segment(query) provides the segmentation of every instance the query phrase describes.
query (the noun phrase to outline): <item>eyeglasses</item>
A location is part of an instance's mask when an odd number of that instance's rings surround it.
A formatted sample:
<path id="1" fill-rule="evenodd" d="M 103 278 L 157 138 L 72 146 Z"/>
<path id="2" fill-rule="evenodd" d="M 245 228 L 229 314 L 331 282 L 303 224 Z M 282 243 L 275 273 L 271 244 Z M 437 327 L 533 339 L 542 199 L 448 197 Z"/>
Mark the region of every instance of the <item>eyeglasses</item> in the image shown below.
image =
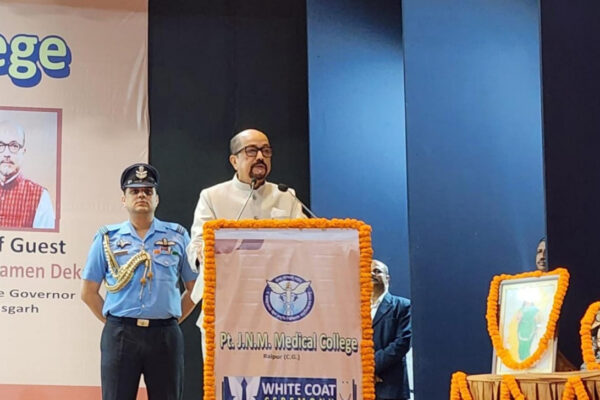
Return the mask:
<path id="1" fill-rule="evenodd" d="M 19 150 L 23 148 L 24 146 L 14 141 L 13 141 L 9 143 L 0 142 L 0 153 L 3 153 L 8 146 L 8 150 L 9 148 L 10 153 L 16 154 Z"/>
<path id="2" fill-rule="evenodd" d="M 271 146 L 267 145 L 265 145 L 259 148 L 259 147 L 252 145 L 250 145 L 243 148 L 234 154 L 235 155 L 239 154 L 240 152 L 244 151 L 247 156 L 252 158 L 257 156 L 259 150 L 261 152 L 264 157 L 268 158 L 272 157 L 272 150 Z"/>

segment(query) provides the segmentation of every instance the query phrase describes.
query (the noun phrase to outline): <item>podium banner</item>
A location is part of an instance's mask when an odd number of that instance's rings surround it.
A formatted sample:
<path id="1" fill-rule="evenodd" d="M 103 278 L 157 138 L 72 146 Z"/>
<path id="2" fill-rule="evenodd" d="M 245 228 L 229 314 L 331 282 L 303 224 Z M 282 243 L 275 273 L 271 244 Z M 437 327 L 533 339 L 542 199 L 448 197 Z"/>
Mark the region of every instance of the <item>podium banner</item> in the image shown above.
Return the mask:
<path id="1" fill-rule="evenodd" d="M 370 265 L 372 253 L 370 243 L 370 227 L 355 220 L 313 220 L 278 221 L 213 221 L 204 225 L 205 255 L 204 326 L 206 331 L 207 351 L 205 366 L 205 399 L 308 400 L 343 400 L 373 399 L 374 363 L 369 299 L 371 290 Z"/>
<path id="2" fill-rule="evenodd" d="M 0 187 L 0 377 L 0 399 L 77 399 L 100 398 L 100 337 L 102 325 L 80 299 L 81 274 L 94 233 L 103 225 L 122 221 L 128 217 L 121 204 L 120 175 L 124 167 L 148 158 L 147 61 L 147 0 L 36 0 L 10 1 L 0 0 Z"/>

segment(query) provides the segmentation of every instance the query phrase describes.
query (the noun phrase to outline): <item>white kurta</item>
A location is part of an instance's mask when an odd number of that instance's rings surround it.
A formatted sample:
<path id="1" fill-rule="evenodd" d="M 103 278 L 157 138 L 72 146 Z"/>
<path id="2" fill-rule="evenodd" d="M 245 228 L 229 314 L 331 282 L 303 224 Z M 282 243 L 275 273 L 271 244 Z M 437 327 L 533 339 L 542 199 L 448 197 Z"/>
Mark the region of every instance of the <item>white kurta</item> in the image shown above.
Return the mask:
<path id="1" fill-rule="evenodd" d="M 189 262 L 192 267 L 196 266 L 197 250 L 203 246 L 202 235 L 204 222 L 216 219 L 236 219 L 251 191 L 250 185 L 242 182 L 234 175 L 233 179 L 213 186 L 201 191 L 194 215 L 194 220 L 191 230 L 191 241 L 187 248 L 187 254 Z M 240 219 L 272 219 L 305 218 L 300 204 L 291 193 L 281 192 L 274 183 L 265 182 L 262 186 L 256 189 L 245 208 Z M 198 269 L 199 275 L 192 293 L 192 300 L 197 303 L 202 297 L 204 285 L 203 268 L 202 260 L 200 258 Z M 292 188 L 287 189 L 295 194 Z"/>

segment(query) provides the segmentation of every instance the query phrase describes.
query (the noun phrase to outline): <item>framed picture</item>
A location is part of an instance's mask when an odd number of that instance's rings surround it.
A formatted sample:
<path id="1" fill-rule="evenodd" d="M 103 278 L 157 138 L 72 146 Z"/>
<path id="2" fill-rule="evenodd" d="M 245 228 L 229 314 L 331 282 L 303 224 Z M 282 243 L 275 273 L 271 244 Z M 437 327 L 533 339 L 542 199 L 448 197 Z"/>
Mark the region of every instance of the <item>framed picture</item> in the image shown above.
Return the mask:
<path id="1" fill-rule="evenodd" d="M 557 291 L 559 286 L 559 276 L 550 274 L 537 277 L 504 280 L 500 283 L 499 294 L 499 330 L 503 346 L 507 350 L 514 361 L 520 363 L 532 356 L 538 349 L 540 345 L 540 339 L 546 334 Z M 555 368 L 557 341 L 555 336 L 549 340 L 547 349 L 541 356 L 530 368 L 517 370 L 507 367 L 494 350 L 492 372 L 496 374 L 505 374 L 528 373 L 534 372 L 545 373 L 553 372 Z"/>
<path id="2" fill-rule="evenodd" d="M 600 302 L 595 302 L 590 305 L 581 321 L 580 331 L 581 339 L 582 356 L 586 369 L 591 370 L 596 370 L 600 369 Z"/>
<path id="3" fill-rule="evenodd" d="M 59 232 L 61 208 L 61 147 L 62 109 L 0 106 L 0 156 L 2 160 L 0 164 L 0 197 L 4 200 L 0 205 L 0 231 L 28 231 Z"/>

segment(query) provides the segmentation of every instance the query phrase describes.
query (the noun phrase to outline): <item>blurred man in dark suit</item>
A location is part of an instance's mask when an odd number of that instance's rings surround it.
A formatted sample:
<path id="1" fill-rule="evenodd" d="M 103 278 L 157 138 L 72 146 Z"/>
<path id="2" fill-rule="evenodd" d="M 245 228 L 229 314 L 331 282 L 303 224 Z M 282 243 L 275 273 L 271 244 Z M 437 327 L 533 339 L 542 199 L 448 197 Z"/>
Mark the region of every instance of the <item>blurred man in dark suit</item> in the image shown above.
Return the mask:
<path id="1" fill-rule="evenodd" d="M 371 310 L 375 356 L 375 378 L 376 400 L 402 400 L 411 398 L 407 372 L 406 355 L 410 348 L 411 342 L 411 328 L 410 303 L 408 299 L 390 294 L 388 290 L 390 277 L 388 267 L 383 263 L 374 259 L 371 266 L 371 273 L 373 284 L 373 291 L 371 297 Z"/>

